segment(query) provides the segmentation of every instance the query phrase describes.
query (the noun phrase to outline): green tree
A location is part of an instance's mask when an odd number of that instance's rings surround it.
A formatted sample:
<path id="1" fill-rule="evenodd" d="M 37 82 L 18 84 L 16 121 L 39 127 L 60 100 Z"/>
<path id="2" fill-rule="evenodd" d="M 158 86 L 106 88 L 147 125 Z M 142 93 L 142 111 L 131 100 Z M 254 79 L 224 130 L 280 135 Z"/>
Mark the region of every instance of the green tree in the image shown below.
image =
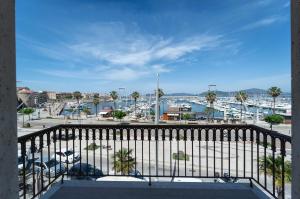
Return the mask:
<path id="1" fill-rule="evenodd" d="M 100 102 L 99 98 L 100 97 L 95 95 L 93 99 L 93 103 L 95 107 L 96 111 L 96 116 L 97 118 L 98 110 L 98 106 Z"/>
<path id="2" fill-rule="evenodd" d="M 82 95 L 81 92 L 77 91 L 75 91 L 74 93 L 73 91 L 73 96 L 77 101 L 78 105 L 79 104 L 79 100 L 82 99 Z"/>
<path id="3" fill-rule="evenodd" d="M 270 155 L 266 157 L 266 163 L 264 157 L 261 157 L 259 161 L 259 168 L 261 173 L 264 173 L 264 169 L 266 164 L 266 174 L 273 177 L 273 168 L 274 166 L 275 180 L 275 188 L 279 199 L 283 198 L 282 191 L 283 191 L 282 182 L 282 166 L 283 164 L 281 156 L 277 156 L 273 162 L 273 158 L 272 155 Z M 290 161 L 286 161 L 285 160 L 284 165 L 285 170 L 284 177 L 286 183 L 290 183 L 292 178 L 291 173 L 292 168 L 291 167 L 291 163 Z"/>
<path id="4" fill-rule="evenodd" d="M 276 98 L 281 95 L 282 92 L 280 88 L 278 87 L 272 87 L 268 89 L 268 93 L 273 99 L 273 114 L 275 114 L 275 108 Z"/>
<path id="5" fill-rule="evenodd" d="M 163 90 L 159 88 L 158 91 L 158 95 L 159 99 L 166 94 L 164 92 Z"/>
<path id="6" fill-rule="evenodd" d="M 216 100 L 216 93 L 212 91 L 208 91 L 206 95 L 206 100 L 209 104 L 211 106 L 209 106 L 210 108 L 210 112 L 212 109 L 212 120 L 214 120 L 214 103 Z M 209 121 L 209 118 L 208 119 Z"/>
<path id="7" fill-rule="evenodd" d="M 135 160 L 132 156 L 132 149 L 127 150 L 125 147 L 124 149 L 120 150 L 116 153 L 113 155 L 112 159 L 114 160 L 113 164 L 113 168 L 116 172 L 120 173 L 119 172 L 123 175 L 128 174 L 133 170 L 135 164 Z"/>
<path id="8" fill-rule="evenodd" d="M 248 96 L 244 91 L 240 91 L 236 93 L 235 97 L 238 102 L 240 102 L 240 120 L 242 120 L 243 114 L 243 103 L 247 100 Z"/>
<path id="9" fill-rule="evenodd" d="M 206 107 L 204 111 L 204 112 L 206 116 L 208 122 L 210 117 L 214 111 L 214 109 L 210 107 Z"/>
<path id="10" fill-rule="evenodd" d="M 140 96 L 140 94 L 136 91 L 132 93 L 131 96 L 134 100 L 135 108 L 135 116 L 136 114 L 136 106 L 137 100 Z"/>
<path id="11" fill-rule="evenodd" d="M 270 124 L 270 129 L 272 130 L 273 125 L 279 124 L 283 122 L 284 120 L 284 118 L 280 115 L 272 114 L 274 115 L 269 115 L 264 118 L 264 121 Z"/>
<path id="12" fill-rule="evenodd" d="M 34 114 L 34 109 L 32 108 L 24 108 L 20 110 L 20 113 L 24 114 L 22 115 L 27 115 L 29 120 L 31 119 L 30 116 L 33 112 Z M 24 124 L 24 117 L 23 119 L 23 126 Z"/>
<path id="13" fill-rule="evenodd" d="M 81 111 L 86 114 L 86 116 L 91 114 L 91 111 L 87 108 L 85 108 Z"/>
<path id="14" fill-rule="evenodd" d="M 121 121 L 126 115 L 126 113 L 121 110 L 115 110 L 113 113 L 114 118 L 116 118 L 120 120 Z"/>
<path id="15" fill-rule="evenodd" d="M 184 118 L 186 124 L 187 120 L 191 119 L 191 117 L 192 119 L 191 114 L 186 113 L 184 114 L 183 115 L 183 120 Z"/>
<path id="16" fill-rule="evenodd" d="M 111 99 L 112 98 L 114 105 L 114 109 L 116 109 L 116 101 L 118 98 L 118 93 L 115 91 L 111 91 L 110 94 Z"/>

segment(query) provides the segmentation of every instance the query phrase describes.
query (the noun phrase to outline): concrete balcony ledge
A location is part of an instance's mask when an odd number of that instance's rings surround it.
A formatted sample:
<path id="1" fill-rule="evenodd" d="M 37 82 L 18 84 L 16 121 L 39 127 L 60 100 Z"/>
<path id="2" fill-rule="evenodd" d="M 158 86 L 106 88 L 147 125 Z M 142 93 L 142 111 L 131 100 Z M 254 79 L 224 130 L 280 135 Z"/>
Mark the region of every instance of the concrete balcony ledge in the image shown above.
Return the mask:
<path id="1" fill-rule="evenodd" d="M 152 182 L 152 186 L 149 186 L 148 182 L 120 181 L 101 181 L 67 180 L 62 184 L 58 183 L 51 187 L 42 197 L 42 199 L 87 199 L 85 198 L 94 199 L 102 198 L 109 199 L 141 199 L 139 198 L 148 199 L 177 199 L 181 198 L 196 199 L 202 198 L 209 199 L 231 199 L 235 198 L 240 199 L 257 199 L 261 198 L 265 199 L 270 198 L 270 196 L 253 184 L 251 188 L 249 183 L 225 183 L 195 182 Z"/>

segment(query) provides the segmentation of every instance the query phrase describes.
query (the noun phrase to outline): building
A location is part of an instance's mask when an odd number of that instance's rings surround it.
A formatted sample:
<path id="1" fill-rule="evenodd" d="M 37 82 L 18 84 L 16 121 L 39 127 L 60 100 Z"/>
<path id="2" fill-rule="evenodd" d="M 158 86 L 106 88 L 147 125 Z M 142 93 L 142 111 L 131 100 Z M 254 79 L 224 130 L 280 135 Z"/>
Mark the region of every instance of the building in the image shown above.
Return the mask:
<path id="1" fill-rule="evenodd" d="M 162 118 L 164 120 L 171 120 L 175 121 L 184 120 L 184 115 L 187 114 L 189 115 L 190 119 L 195 119 L 196 117 L 196 113 L 191 111 L 193 110 L 192 109 L 190 105 L 188 105 L 182 104 L 184 105 L 172 106 L 168 107 L 168 108 L 167 112 L 163 113 Z"/>
<path id="2" fill-rule="evenodd" d="M 57 100 L 57 93 L 52 91 L 47 91 L 47 95 L 49 100 Z"/>

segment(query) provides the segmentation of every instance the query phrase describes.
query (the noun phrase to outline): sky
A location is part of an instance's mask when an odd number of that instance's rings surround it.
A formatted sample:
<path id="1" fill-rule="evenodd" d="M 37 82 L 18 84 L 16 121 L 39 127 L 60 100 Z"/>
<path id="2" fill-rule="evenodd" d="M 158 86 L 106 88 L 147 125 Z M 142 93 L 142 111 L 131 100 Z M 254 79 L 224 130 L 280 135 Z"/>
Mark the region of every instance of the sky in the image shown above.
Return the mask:
<path id="1" fill-rule="evenodd" d="M 290 9 L 289 0 L 186 0 L 138 0 L 134 1 L 116 0 L 42 0 L 16 0 L 16 7 L 17 77 L 18 86 L 27 86 L 36 91 L 45 90 L 56 91 L 107 92 L 121 88 L 125 88 L 127 92 L 138 91 L 142 93 L 153 92 L 156 86 L 157 72 L 160 76 L 160 87 L 167 93 L 181 92 L 198 93 L 208 90 L 208 85 L 215 84 L 217 90 L 232 91 L 250 88 L 259 88 L 266 89 L 272 86 L 278 86 L 284 91 L 289 92 L 291 88 L 290 51 Z"/>

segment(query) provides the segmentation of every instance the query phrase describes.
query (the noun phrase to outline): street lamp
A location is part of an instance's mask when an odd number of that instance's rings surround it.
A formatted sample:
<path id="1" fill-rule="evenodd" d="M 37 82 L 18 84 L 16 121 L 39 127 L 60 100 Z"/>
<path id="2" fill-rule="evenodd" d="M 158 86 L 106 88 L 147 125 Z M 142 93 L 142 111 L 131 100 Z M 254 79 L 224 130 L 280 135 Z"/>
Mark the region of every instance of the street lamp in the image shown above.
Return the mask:
<path id="1" fill-rule="evenodd" d="M 158 125 L 159 123 L 159 73 L 157 73 L 157 82 L 156 95 L 156 99 L 155 114 L 155 124 Z"/>

